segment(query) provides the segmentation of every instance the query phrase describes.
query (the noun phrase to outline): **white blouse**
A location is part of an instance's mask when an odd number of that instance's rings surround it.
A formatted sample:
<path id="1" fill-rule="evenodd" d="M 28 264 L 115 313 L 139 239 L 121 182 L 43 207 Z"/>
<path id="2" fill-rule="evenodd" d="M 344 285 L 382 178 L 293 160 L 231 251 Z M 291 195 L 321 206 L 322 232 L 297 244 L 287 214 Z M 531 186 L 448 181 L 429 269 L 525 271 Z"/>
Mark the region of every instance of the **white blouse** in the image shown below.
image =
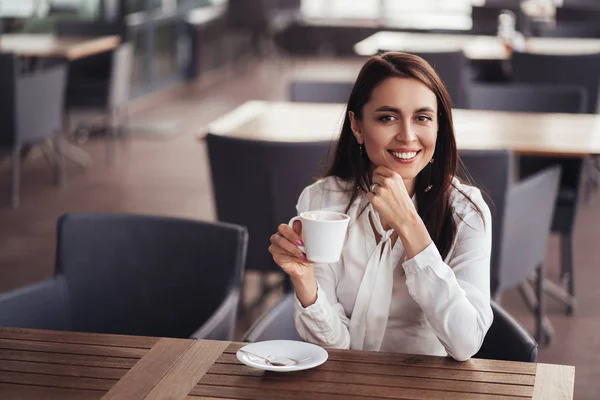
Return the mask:
<path id="1" fill-rule="evenodd" d="M 315 271 L 318 288 L 317 301 L 305 309 L 296 298 L 295 322 L 300 338 L 325 347 L 449 356 L 460 361 L 468 359 L 478 351 L 493 319 L 490 303 L 490 289 L 491 218 L 489 209 L 477 188 L 462 184 L 455 179 L 454 184 L 469 196 L 483 214 L 483 218 L 463 194 L 454 188 L 451 199 L 457 228 L 456 238 L 447 257 L 443 260 L 434 242 L 412 259 L 406 260 L 401 240 L 396 240 L 392 247 L 393 230 L 383 231 L 379 216 L 362 192 L 346 212 L 351 218 L 346 240 L 340 261 L 333 264 L 315 264 Z M 298 213 L 310 210 L 329 210 L 345 213 L 349 200 L 348 184 L 333 177 L 327 177 L 304 189 L 297 204 Z M 381 237 L 378 244 L 369 217 Z"/>

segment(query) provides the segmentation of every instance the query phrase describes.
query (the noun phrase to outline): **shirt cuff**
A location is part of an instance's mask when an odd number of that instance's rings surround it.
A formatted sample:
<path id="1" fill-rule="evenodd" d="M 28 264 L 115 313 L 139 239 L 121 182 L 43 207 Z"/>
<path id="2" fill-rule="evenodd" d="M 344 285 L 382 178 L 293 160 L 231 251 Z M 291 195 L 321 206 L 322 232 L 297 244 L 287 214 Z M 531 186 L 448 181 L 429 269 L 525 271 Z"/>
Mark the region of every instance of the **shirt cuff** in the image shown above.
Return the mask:
<path id="1" fill-rule="evenodd" d="M 411 275 L 428 267 L 439 263 L 443 261 L 439 252 L 433 241 L 427 246 L 427 247 L 411 259 L 405 261 L 402 265 L 404 269 L 406 276 Z"/>
<path id="2" fill-rule="evenodd" d="M 311 305 L 307 307 L 303 307 L 296 294 L 295 297 L 295 307 L 297 312 L 304 313 L 308 313 L 312 315 L 316 313 L 322 314 L 321 310 L 323 309 L 323 301 L 327 301 L 325 296 L 326 296 L 324 292 L 317 281 L 317 298 L 315 302 Z"/>

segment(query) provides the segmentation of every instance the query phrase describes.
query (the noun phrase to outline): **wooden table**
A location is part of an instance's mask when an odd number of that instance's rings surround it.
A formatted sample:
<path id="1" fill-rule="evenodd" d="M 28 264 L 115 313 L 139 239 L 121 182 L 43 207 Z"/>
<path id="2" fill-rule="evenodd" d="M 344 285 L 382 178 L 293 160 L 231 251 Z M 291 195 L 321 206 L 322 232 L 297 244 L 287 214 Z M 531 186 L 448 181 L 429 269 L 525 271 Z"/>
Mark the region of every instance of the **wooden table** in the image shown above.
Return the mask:
<path id="1" fill-rule="evenodd" d="M 325 364 L 312 370 L 281 374 L 265 372 L 242 365 L 235 357 L 235 352 L 244 344 L 232 342 L 158 338 L 5 328 L 0 328 L 0 398 L 5 399 L 121 399 L 133 400 L 140 399 L 250 399 L 254 400 L 271 399 L 318 400 L 391 398 L 396 399 L 572 399 L 575 367 L 567 366 L 472 359 L 460 364 L 448 358 L 345 350 L 329 350 L 329 359 Z"/>
<path id="2" fill-rule="evenodd" d="M 0 36 L 0 52 L 12 53 L 22 57 L 34 57 L 39 58 L 58 57 L 72 60 L 115 49 L 120 43 L 120 36 L 107 36 L 92 38 L 58 37 L 53 35 L 39 34 L 4 34 Z"/>
<path id="3" fill-rule="evenodd" d="M 455 109 L 453 113 L 456 137 L 459 149 L 509 149 L 520 154 L 547 156 L 585 157 L 591 154 L 600 154 L 600 115 L 582 114 L 555 114 L 486 111 Z M 334 140 L 338 137 L 344 116 L 345 105 L 339 104 L 330 104 L 250 101 L 226 114 L 206 127 L 199 137 L 203 138 L 206 132 L 221 135 L 258 140 L 289 142 L 318 141 Z"/>
<path id="4" fill-rule="evenodd" d="M 381 50 L 391 51 L 420 52 L 438 52 L 463 50 L 466 57 L 472 60 L 506 60 L 510 59 L 510 53 L 496 36 L 483 36 L 448 34 L 426 33 L 412 33 L 383 31 L 374 34 L 359 42 L 354 47 L 355 52 L 362 56 L 369 56 L 377 53 Z M 539 54 L 562 55 L 600 53 L 600 39 L 550 38 L 536 38 L 527 38 L 525 51 Z"/>

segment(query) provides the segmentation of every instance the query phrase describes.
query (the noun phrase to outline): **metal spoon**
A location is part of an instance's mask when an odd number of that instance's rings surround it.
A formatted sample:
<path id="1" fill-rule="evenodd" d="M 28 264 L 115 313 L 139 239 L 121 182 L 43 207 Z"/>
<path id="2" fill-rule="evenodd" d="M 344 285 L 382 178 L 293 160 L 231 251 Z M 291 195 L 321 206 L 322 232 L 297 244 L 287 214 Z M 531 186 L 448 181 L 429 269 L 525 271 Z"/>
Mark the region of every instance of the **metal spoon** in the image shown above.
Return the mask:
<path id="1" fill-rule="evenodd" d="M 238 350 L 250 356 L 255 357 L 262 360 L 267 364 L 273 366 L 289 366 L 296 365 L 302 361 L 304 361 L 309 358 L 307 358 L 304 360 L 299 361 L 291 358 L 285 357 L 278 357 L 276 358 L 290 360 L 293 364 L 289 364 L 281 362 L 269 360 L 269 359 L 247 351 L 242 349 Z"/>

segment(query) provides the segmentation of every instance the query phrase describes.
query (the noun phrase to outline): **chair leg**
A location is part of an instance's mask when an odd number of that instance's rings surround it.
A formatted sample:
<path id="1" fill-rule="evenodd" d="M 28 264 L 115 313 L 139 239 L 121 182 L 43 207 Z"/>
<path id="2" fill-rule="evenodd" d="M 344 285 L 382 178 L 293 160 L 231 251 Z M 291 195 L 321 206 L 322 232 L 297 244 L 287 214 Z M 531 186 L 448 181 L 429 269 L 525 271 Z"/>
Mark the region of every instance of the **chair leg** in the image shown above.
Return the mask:
<path id="1" fill-rule="evenodd" d="M 546 321 L 544 302 L 543 287 L 543 267 L 541 264 L 537 269 L 535 283 L 535 294 L 537 298 L 537 306 L 535 309 L 535 336 L 536 340 L 541 347 L 546 347 L 550 344 L 552 332 L 548 328 L 549 321 Z"/>
<path id="2" fill-rule="evenodd" d="M 518 289 L 528 309 L 534 316 L 539 306 L 537 297 L 534 291 L 528 282 L 524 282 L 523 284 L 519 285 Z"/>
<path id="3" fill-rule="evenodd" d="M 129 113 L 128 109 L 126 107 L 121 110 L 119 117 L 119 123 L 118 136 L 120 143 L 121 148 L 121 152 L 126 159 L 131 153 L 131 142 L 132 140 L 129 129 L 130 120 Z"/>
<path id="4" fill-rule="evenodd" d="M 566 284 L 569 295 L 573 301 L 568 302 L 566 310 L 567 315 L 571 315 L 575 312 L 574 301 L 575 297 L 574 286 L 573 254 L 573 240 L 572 233 L 571 232 L 560 235 L 561 251 L 561 275 L 563 280 Z"/>
<path id="5" fill-rule="evenodd" d="M 13 208 L 18 208 L 20 201 L 20 180 L 21 146 L 16 146 L 13 148 L 12 159 L 12 163 L 11 186 L 11 204 Z"/>
<path id="6" fill-rule="evenodd" d="M 105 137 L 107 153 L 106 160 L 107 164 L 112 164 L 115 158 L 117 141 L 118 129 L 116 126 L 118 119 L 118 110 L 114 109 L 109 112 L 109 119 L 106 138 Z"/>
<path id="7" fill-rule="evenodd" d="M 54 165 L 55 171 L 55 180 L 57 185 L 61 188 L 63 188 L 65 184 L 66 176 L 65 166 L 64 159 L 62 151 L 61 142 L 61 137 L 57 136 L 54 140 L 54 153 L 55 161 Z"/>

